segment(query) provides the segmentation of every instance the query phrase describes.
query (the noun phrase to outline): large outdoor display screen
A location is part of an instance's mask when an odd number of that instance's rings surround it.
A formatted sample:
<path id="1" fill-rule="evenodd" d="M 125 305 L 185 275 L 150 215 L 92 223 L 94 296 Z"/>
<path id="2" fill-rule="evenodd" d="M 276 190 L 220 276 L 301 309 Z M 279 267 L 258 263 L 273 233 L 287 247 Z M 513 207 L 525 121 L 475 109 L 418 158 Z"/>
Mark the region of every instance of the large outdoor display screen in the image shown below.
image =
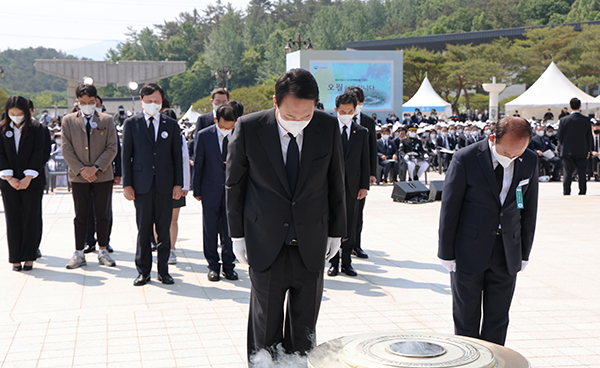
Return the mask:
<path id="1" fill-rule="evenodd" d="M 324 106 L 325 110 L 333 110 L 335 107 L 335 100 L 337 96 L 343 93 L 346 87 L 355 86 L 362 88 L 365 94 L 365 99 L 363 110 L 392 110 L 393 100 L 393 65 L 392 61 L 376 62 L 346 61 L 311 61 L 311 71 L 319 85 L 320 99 Z"/>

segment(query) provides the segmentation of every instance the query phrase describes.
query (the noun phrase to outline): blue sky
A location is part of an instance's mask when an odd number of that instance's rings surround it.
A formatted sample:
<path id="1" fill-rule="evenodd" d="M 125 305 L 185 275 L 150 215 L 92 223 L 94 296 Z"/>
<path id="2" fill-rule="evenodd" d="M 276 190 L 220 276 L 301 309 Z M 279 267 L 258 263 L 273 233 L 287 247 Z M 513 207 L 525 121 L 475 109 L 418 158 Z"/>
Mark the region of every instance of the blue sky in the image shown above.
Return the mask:
<path id="1" fill-rule="evenodd" d="M 180 12 L 191 11 L 196 8 L 200 11 L 213 0 L 108 0 L 90 1 L 72 0 L 26 0 L 22 1 L 2 1 L 0 13 L 2 17 L 0 24 L 0 52 L 9 48 L 16 49 L 43 46 L 64 51 L 77 50 L 88 54 L 98 61 L 97 55 L 104 55 L 107 45 L 114 44 L 116 40 L 124 41 L 128 26 L 132 26 L 135 30 L 161 23 L 165 20 L 174 20 Z M 229 2 L 238 9 L 245 9 L 247 0 L 230 0 L 223 3 Z M 90 44 L 96 46 L 89 48 Z"/>

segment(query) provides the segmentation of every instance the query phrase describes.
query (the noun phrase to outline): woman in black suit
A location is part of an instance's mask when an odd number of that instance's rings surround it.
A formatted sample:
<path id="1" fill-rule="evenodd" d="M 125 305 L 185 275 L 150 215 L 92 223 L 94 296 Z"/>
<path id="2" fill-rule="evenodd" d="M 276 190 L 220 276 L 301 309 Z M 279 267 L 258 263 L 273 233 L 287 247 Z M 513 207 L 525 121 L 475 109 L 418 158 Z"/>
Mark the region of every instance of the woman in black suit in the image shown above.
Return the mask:
<path id="1" fill-rule="evenodd" d="M 5 104 L 5 117 L 0 123 L 0 180 L 0 186 L 6 219 L 7 237 L 9 252 L 9 262 L 13 264 L 13 271 L 31 270 L 34 262 L 41 237 L 39 233 L 41 228 L 42 215 L 41 200 L 44 182 L 43 171 L 44 142 L 43 127 L 31 119 L 28 100 L 20 96 L 11 96 Z"/>

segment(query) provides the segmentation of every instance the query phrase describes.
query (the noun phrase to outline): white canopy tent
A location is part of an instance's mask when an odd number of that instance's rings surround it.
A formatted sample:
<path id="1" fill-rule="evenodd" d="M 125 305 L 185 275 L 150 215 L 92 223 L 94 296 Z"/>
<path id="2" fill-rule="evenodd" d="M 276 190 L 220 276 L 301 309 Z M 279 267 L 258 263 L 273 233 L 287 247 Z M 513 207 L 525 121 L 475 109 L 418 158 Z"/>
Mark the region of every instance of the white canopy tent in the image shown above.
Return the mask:
<path id="1" fill-rule="evenodd" d="M 187 120 L 192 123 L 195 123 L 200 115 L 198 112 L 193 110 L 192 105 L 191 105 L 185 114 L 181 117 L 179 121 L 181 122 L 185 120 Z"/>
<path id="2" fill-rule="evenodd" d="M 505 105 L 506 116 L 513 115 L 517 109 L 520 116 L 527 119 L 534 117 L 541 119 L 550 108 L 556 120 L 562 109 L 569 106 L 569 101 L 576 96 L 582 103 L 582 111 L 586 111 L 591 112 L 600 107 L 600 101 L 587 94 L 573 84 L 559 69 L 553 61 L 545 71 L 533 85 L 517 98 Z"/>
<path id="3" fill-rule="evenodd" d="M 444 100 L 437 94 L 426 76 L 418 90 L 412 98 L 403 105 L 403 113 L 414 112 L 417 108 L 424 114 L 428 115 L 434 108 L 440 117 L 444 116 L 448 119 L 452 114 L 451 104 Z"/>

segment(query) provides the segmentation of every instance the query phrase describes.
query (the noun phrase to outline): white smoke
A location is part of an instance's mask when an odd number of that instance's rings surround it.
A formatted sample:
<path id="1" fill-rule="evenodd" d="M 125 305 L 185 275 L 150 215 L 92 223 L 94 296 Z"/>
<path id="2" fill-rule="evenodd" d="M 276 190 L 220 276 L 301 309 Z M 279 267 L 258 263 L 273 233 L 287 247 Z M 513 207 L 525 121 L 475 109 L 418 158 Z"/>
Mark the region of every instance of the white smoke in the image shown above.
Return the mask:
<path id="1" fill-rule="evenodd" d="M 263 349 L 257 352 L 250 357 L 250 362 L 249 367 L 254 368 L 307 368 L 307 356 L 302 356 L 298 353 L 292 354 L 287 354 L 283 348 L 282 344 L 278 344 L 275 348 L 270 351 Z"/>

